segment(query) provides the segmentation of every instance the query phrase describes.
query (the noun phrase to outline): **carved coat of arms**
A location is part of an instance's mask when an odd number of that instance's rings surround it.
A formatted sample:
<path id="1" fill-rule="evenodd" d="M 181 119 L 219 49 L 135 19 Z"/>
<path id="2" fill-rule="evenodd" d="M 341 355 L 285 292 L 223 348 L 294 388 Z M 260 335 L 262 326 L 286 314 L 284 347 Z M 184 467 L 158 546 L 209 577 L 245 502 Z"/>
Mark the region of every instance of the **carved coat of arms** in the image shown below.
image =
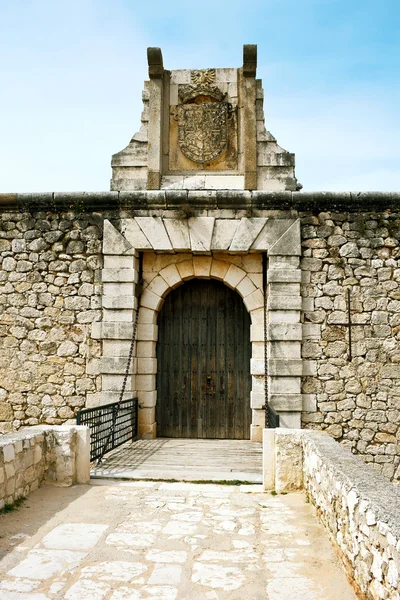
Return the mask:
<path id="1" fill-rule="evenodd" d="M 178 107 L 178 124 L 179 128 L 178 141 L 181 150 L 186 157 L 195 162 L 201 163 L 213 161 L 220 156 L 225 149 L 227 144 L 227 124 L 229 113 L 229 105 L 225 102 L 220 103 L 210 102 L 199 104 L 189 104 Z"/>
<path id="2" fill-rule="evenodd" d="M 222 101 L 224 95 L 213 82 L 215 81 L 215 70 L 209 70 L 192 72 L 192 84 L 182 86 L 179 92 L 181 104 L 174 108 L 174 116 L 178 123 L 178 142 L 180 149 L 185 156 L 194 162 L 201 163 L 211 162 L 219 157 L 227 147 L 228 139 L 228 120 L 232 111 L 232 107 L 230 103 Z"/>

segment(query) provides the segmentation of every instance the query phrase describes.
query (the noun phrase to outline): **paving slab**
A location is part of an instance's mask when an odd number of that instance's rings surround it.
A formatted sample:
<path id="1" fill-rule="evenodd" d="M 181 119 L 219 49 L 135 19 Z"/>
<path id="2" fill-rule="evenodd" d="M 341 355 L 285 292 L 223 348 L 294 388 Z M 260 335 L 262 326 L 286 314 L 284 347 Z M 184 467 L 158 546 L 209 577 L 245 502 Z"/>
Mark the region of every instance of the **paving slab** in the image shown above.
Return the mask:
<path id="1" fill-rule="evenodd" d="M 19 510 L 0 516 L 0 599 L 5 600 L 189 600 L 352 600 L 356 598 L 345 576 L 323 527 L 317 521 L 314 509 L 301 493 L 275 496 L 262 492 L 259 485 L 244 486 L 146 481 L 118 482 L 98 480 L 97 484 L 64 489 L 45 486 L 32 494 Z"/>

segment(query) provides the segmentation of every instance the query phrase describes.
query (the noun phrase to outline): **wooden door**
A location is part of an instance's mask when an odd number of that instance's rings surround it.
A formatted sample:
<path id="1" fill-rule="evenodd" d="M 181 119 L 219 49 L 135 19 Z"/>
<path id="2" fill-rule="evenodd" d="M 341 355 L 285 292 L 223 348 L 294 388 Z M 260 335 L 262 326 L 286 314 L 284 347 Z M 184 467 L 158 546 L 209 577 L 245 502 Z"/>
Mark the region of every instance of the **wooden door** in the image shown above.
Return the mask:
<path id="1" fill-rule="evenodd" d="M 239 295 L 220 282 L 213 280 L 199 280 L 195 279 L 179 287 L 167 296 L 158 318 L 157 369 L 157 405 L 156 409 L 157 433 L 160 437 L 249 439 L 251 422 L 250 393 L 251 386 L 250 369 L 251 346 L 250 341 L 250 318 Z"/>

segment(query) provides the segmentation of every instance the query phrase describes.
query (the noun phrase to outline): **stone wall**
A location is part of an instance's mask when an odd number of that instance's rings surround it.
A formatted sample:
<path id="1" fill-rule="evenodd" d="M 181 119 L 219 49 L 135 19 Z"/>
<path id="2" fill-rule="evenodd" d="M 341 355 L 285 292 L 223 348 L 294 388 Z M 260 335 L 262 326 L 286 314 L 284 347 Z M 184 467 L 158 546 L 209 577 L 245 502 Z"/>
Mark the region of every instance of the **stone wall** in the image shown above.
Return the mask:
<path id="1" fill-rule="evenodd" d="M 336 550 L 359 597 L 369 600 L 397 600 L 400 568 L 400 489 L 352 454 L 324 432 L 283 429 L 265 429 L 263 433 L 263 455 L 264 489 L 284 493 L 305 489 L 308 498 L 316 508 L 318 516 L 326 528 Z"/>
<path id="2" fill-rule="evenodd" d="M 343 448 L 338 447 L 332 439 L 326 435 L 303 435 L 304 469 L 304 486 L 311 502 L 315 505 L 320 518 L 327 529 L 349 577 L 361 597 L 370 600 L 389 599 L 393 600 L 399 597 L 398 593 L 400 562 L 400 491 L 382 476 L 370 469 L 368 465 L 363 466 L 358 458 L 352 456 Z"/>
<path id="3" fill-rule="evenodd" d="M 380 212 L 324 212 L 317 214 L 301 213 L 302 227 L 302 288 L 304 319 L 302 357 L 314 363 L 310 376 L 303 378 L 303 390 L 313 410 L 302 415 L 303 427 L 323 429 L 390 479 L 400 481 L 400 263 L 400 213 L 388 210 Z M 351 293 L 352 331 L 352 362 L 349 361 L 349 329 L 337 323 L 348 323 L 347 288 Z"/>
<path id="4" fill-rule="evenodd" d="M 99 344 L 90 338 L 91 323 L 101 318 L 101 291 L 100 286 L 102 219 L 101 215 L 79 213 L 79 206 L 74 211 L 32 212 L 1 212 L 0 217 L 0 432 L 7 432 L 25 425 L 48 424 L 60 424 L 71 418 L 85 405 L 86 393 L 96 389 L 96 377 L 86 374 L 86 361 L 91 356 L 97 356 L 100 351 Z M 71 202 L 77 203 L 73 196 Z"/>
<path id="5" fill-rule="evenodd" d="M 40 486 L 45 480 L 56 485 L 69 486 L 75 483 L 87 483 L 89 479 L 90 453 L 89 430 L 84 426 L 43 426 L 23 429 L 18 432 L 1 436 L 0 441 L 0 510 L 6 505 L 11 505 L 15 500 L 26 497 Z"/>

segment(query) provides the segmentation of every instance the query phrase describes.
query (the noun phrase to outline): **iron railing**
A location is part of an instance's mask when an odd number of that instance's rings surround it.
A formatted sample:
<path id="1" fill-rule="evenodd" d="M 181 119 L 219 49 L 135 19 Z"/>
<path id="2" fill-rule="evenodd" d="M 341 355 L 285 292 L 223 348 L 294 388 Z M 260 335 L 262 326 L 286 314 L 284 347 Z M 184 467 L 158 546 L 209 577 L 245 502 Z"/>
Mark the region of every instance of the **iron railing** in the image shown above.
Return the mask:
<path id="1" fill-rule="evenodd" d="M 279 428 L 280 426 L 280 415 L 274 411 L 274 410 L 268 403 L 268 428 Z"/>
<path id="2" fill-rule="evenodd" d="M 120 402 L 116 402 L 94 408 L 84 409 L 78 412 L 76 416 L 77 425 L 85 425 L 89 427 L 90 431 L 90 460 L 92 461 L 102 457 L 104 453 L 108 452 L 126 442 L 131 441 L 137 438 L 138 424 L 138 398 L 133 398 Z"/>

